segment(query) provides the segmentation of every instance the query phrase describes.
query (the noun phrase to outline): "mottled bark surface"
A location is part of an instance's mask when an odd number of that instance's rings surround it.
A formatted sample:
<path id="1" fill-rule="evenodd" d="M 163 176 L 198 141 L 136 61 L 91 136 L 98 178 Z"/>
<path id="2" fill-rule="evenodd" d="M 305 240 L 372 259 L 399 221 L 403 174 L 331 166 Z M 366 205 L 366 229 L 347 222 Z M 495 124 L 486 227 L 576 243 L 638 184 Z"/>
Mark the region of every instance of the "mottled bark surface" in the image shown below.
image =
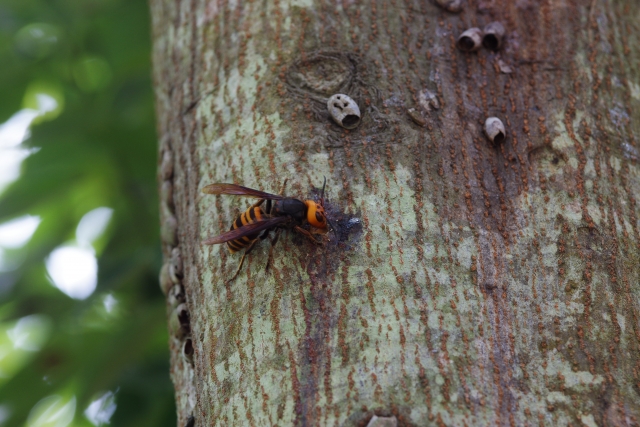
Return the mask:
<path id="1" fill-rule="evenodd" d="M 181 427 L 193 416 L 196 426 L 365 425 L 372 415 L 396 415 L 400 425 L 633 425 L 640 415 L 640 248 L 640 168 L 638 162 L 640 127 L 640 7 L 637 1 L 585 0 L 467 0 L 460 15 L 447 12 L 428 1 L 398 0 L 366 2 L 152 0 L 155 77 L 162 156 L 175 170 L 162 172 L 174 191 L 163 191 L 165 255 L 176 245 L 184 258 L 184 284 L 194 353 L 192 366 L 182 354 L 184 338 L 172 337 L 172 365 Z M 241 255 L 230 255 L 225 246 L 203 247 L 200 240 L 227 230 L 237 212 L 248 207 L 248 199 L 203 195 L 200 188 L 214 182 L 233 182 L 273 192 L 289 177 L 288 195 L 315 197 L 326 175 L 329 212 L 338 229 L 321 248 L 292 233 L 280 239 L 271 272 L 264 273 L 269 244 L 262 241 L 232 285 L 223 282 L 234 273 Z M 455 48 L 455 39 L 463 30 L 499 19 L 507 29 L 506 46 L 498 52 L 463 53 Z M 335 92 L 351 95 L 359 104 L 364 116 L 359 128 L 346 132 L 327 117 L 326 99 Z M 483 122 L 489 115 L 501 118 L 507 129 L 506 143 L 494 148 L 483 135 Z M 177 239 L 170 231 L 175 212 Z"/>

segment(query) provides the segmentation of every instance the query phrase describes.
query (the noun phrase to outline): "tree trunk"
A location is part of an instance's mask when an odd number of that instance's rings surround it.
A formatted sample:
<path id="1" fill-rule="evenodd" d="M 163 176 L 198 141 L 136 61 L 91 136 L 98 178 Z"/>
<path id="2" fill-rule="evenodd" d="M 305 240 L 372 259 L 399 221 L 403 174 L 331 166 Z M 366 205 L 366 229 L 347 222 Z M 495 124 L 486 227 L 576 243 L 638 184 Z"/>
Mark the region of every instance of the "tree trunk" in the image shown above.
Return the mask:
<path id="1" fill-rule="evenodd" d="M 344 426 L 366 426 L 373 415 L 395 417 L 400 426 L 450 425 L 636 425 L 640 414 L 640 251 L 638 142 L 640 135 L 639 2 L 603 0 L 467 0 L 458 15 L 425 0 L 355 2 L 152 0 L 155 75 L 160 151 L 164 248 L 167 262 L 161 281 L 169 294 L 172 364 L 180 426 Z M 322 237 L 326 243 L 318 248 L 296 233 L 284 234 L 275 248 L 273 266 L 265 273 L 270 241 L 262 241 L 248 257 L 235 282 L 224 284 L 236 270 L 242 254 L 230 254 L 225 245 L 203 246 L 201 240 L 225 232 L 251 199 L 201 194 L 204 185 L 226 181 L 275 193 L 288 177 L 287 194 L 301 199 L 317 197 L 325 175 L 327 179 L 327 209 L 335 230 Z M 465 52 L 456 48 L 456 37 L 469 27 L 482 27 L 499 20 L 507 30 L 501 49 Z M 347 94 L 358 103 L 363 119 L 355 130 L 344 129 L 328 116 L 326 101 L 334 93 Z M 483 131 L 486 118 L 497 116 L 507 129 L 505 142 L 492 144 Z"/>

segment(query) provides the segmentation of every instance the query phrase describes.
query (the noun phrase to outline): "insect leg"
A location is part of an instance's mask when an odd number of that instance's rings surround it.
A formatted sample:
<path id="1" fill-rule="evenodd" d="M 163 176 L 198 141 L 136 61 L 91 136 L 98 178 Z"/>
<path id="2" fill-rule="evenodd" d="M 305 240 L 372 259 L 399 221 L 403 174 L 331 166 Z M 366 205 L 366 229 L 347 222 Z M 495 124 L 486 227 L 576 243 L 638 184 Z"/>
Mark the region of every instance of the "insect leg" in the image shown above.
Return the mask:
<path id="1" fill-rule="evenodd" d="M 264 199 L 260 199 L 255 203 L 250 206 L 250 208 L 260 207 L 259 206 L 266 200 Z"/>
<path id="2" fill-rule="evenodd" d="M 304 229 L 298 226 L 295 226 L 294 229 L 297 232 L 302 234 L 314 243 L 317 244 L 322 244 L 321 242 L 315 239 L 311 233 Z"/>
<path id="3" fill-rule="evenodd" d="M 275 234 L 274 238 L 272 240 L 270 237 L 271 245 L 267 262 L 265 269 L 265 272 L 268 271 L 270 265 L 272 261 L 273 253 L 274 246 L 275 246 L 277 242 L 282 231 L 282 229 L 278 229 Z"/>
<path id="4" fill-rule="evenodd" d="M 253 248 L 258 241 L 258 239 L 254 239 L 250 244 L 245 250 L 242 257 L 239 265 L 235 273 L 232 278 L 228 279 L 226 283 L 228 283 L 234 280 L 238 275 L 241 269 L 245 259 L 246 255 L 250 253 Z"/>
<path id="5" fill-rule="evenodd" d="M 284 195 L 285 188 L 288 180 L 288 178 L 285 178 L 284 182 L 283 183 L 279 194 L 282 195 Z"/>

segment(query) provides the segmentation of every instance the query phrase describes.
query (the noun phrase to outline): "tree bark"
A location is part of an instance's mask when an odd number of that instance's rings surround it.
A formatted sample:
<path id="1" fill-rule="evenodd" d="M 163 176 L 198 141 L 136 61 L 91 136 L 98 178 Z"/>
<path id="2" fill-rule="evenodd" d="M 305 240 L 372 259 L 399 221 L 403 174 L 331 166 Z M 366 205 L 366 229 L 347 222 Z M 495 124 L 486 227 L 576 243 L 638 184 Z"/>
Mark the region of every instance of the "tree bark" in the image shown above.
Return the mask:
<path id="1" fill-rule="evenodd" d="M 636 425 L 640 414 L 640 252 L 638 139 L 640 135 L 639 3 L 634 1 L 586 0 L 467 0 L 457 15 L 426 1 L 323 2 L 318 0 L 259 1 L 152 0 L 154 77 L 157 101 L 164 252 L 167 262 L 161 281 L 169 296 L 172 360 L 179 425 L 214 426 L 366 426 L 373 414 L 396 418 L 400 426 L 450 425 Z M 201 188 L 213 182 L 232 182 L 274 193 L 288 177 L 287 194 L 301 198 L 317 197 L 324 175 L 327 179 L 327 210 L 335 227 L 319 248 L 293 233 L 280 237 L 270 272 L 263 271 L 270 247 L 266 239 L 252 252 L 235 282 L 224 284 L 238 266 L 240 254 L 230 255 L 225 246 L 202 246 L 201 240 L 225 232 L 249 200 L 235 197 L 202 195 Z M 482 27 L 497 20 L 507 29 L 503 48 L 466 53 L 456 48 L 456 37 L 469 27 Z M 334 93 L 348 94 L 358 103 L 363 119 L 355 130 L 342 129 L 327 115 L 326 100 Z M 496 116 L 506 125 L 506 141 L 493 145 L 483 132 L 486 118 Z M 183 297 L 171 283 L 181 283 L 187 300 L 176 310 Z"/>

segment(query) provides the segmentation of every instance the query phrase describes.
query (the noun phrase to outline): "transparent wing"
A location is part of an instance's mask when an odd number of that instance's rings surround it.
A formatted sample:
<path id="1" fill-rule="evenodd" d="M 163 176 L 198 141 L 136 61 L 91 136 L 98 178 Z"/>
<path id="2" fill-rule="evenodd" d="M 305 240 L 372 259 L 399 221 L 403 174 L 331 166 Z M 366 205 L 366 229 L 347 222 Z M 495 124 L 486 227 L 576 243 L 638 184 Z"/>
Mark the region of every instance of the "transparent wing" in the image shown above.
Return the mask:
<path id="1" fill-rule="evenodd" d="M 201 191 L 208 194 L 218 194 L 233 195 L 265 199 L 278 200 L 285 198 L 279 195 L 276 195 L 234 184 L 216 183 L 205 186 Z"/>

